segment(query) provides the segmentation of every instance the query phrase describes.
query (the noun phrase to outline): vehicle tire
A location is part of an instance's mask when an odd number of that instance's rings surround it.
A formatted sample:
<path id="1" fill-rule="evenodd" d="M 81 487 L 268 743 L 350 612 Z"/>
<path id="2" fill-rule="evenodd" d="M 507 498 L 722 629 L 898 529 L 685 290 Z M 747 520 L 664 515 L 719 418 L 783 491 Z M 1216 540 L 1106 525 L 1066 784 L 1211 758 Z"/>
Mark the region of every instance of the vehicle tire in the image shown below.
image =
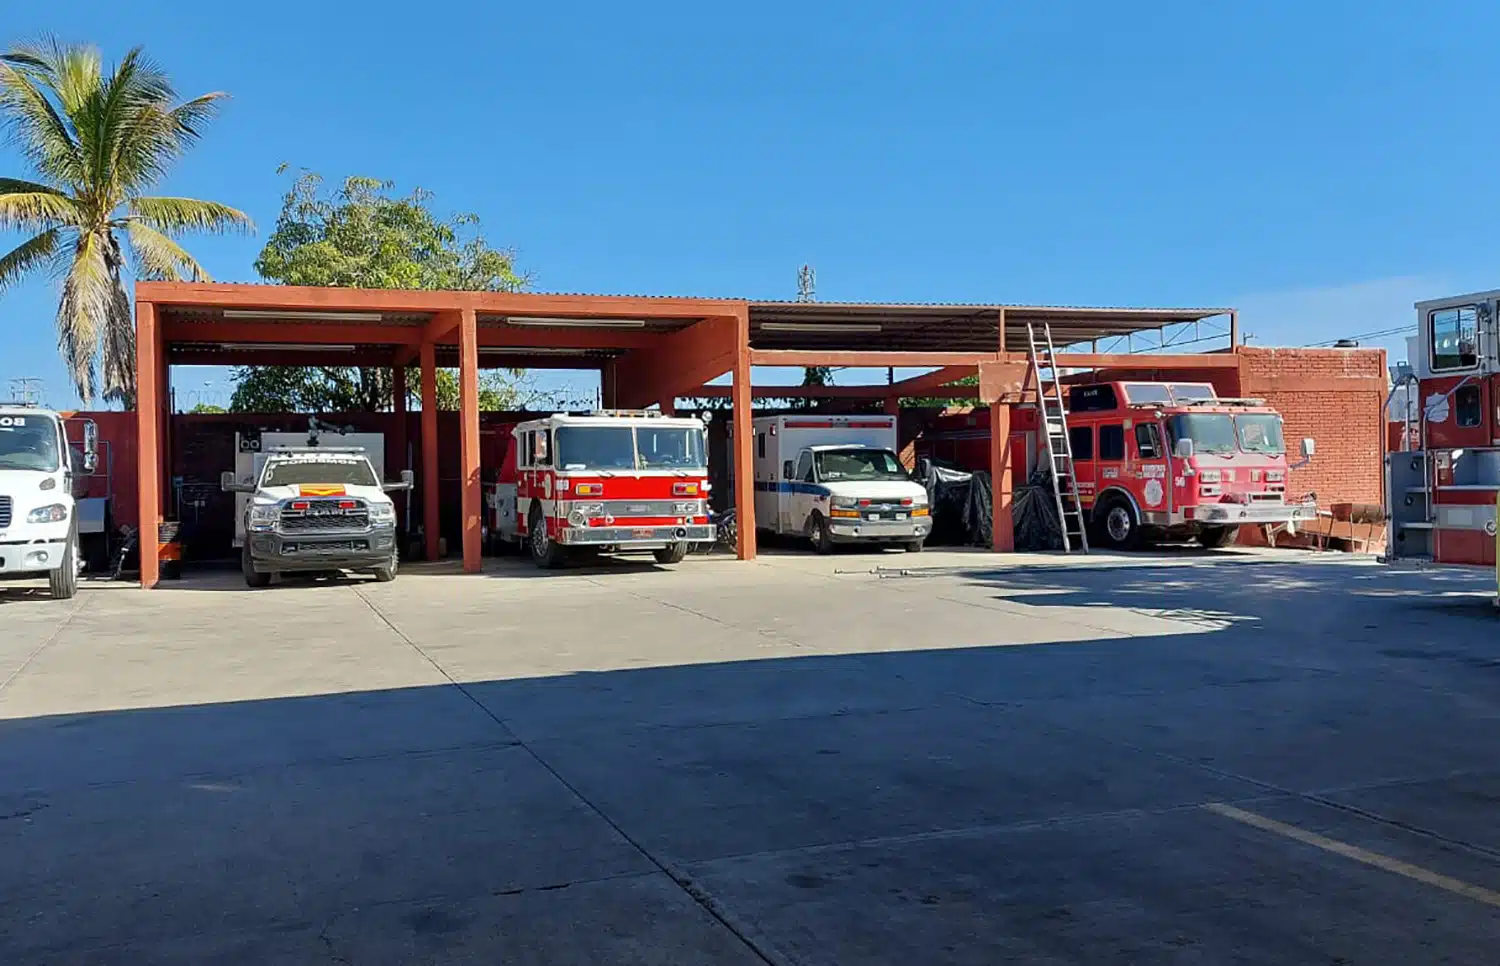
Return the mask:
<path id="1" fill-rule="evenodd" d="M 1099 541 L 1105 546 L 1119 550 L 1130 550 L 1139 547 L 1142 537 L 1142 528 L 1131 505 L 1123 498 L 1117 496 L 1106 498 L 1094 513 Z"/>
<path id="2" fill-rule="evenodd" d="M 1198 531 L 1196 538 L 1199 544 L 1206 549 L 1218 549 L 1232 542 L 1238 531 L 1238 526 L 1205 526 Z"/>
<path id="3" fill-rule="evenodd" d="M 907 542 L 903 545 L 906 552 L 911 553 L 919 553 L 923 551 L 925 543 L 925 539 L 920 539 Z"/>
<path id="4" fill-rule="evenodd" d="M 556 569 L 564 563 L 567 550 L 551 539 L 547 533 L 546 526 L 539 507 L 534 507 L 529 515 L 527 541 L 533 561 L 541 569 Z"/>
<path id="5" fill-rule="evenodd" d="M 375 578 L 376 582 L 390 582 L 395 580 L 399 566 L 399 560 L 397 555 L 393 553 L 387 566 L 374 568 L 372 572 Z"/>
<path id="6" fill-rule="evenodd" d="M 812 543 L 815 552 L 821 555 L 827 555 L 833 552 L 834 546 L 830 525 L 825 517 L 821 513 L 814 511 L 808 522 L 808 536 Z"/>
<path id="7" fill-rule="evenodd" d="M 264 588 L 270 585 L 272 573 L 259 571 L 255 567 L 248 542 L 242 548 L 242 572 L 247 586 L 251 588 Z"/>
<path id="8" fill-rule="evenodd" d="M 670 565 L 679 563 L 686 557 L 689 546 L 686 542 L 678 542 L 652 552 L 657 564 Z"/>
<path id="9" fill-rule="evenodd" d="M 80 560 L 76 528 L 69 532 L 69 541 L 61 565 L 48 573 L 49 589 L 52 598 L 58 600 L 70 599 L 76 595 L 78 585 Z"/>

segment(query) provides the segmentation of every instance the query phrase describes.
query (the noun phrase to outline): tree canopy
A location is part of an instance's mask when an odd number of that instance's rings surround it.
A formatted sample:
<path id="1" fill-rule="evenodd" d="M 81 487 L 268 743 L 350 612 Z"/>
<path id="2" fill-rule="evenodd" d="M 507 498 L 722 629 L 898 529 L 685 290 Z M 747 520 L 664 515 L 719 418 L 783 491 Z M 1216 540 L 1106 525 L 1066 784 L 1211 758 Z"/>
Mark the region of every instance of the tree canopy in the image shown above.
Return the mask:
<path id="1" fill-rule="evenodd" d="M 43 271 L 62 282 L 56 323 L 59 348 L 80 399 L 89 404 L 99 395 L 133 406 L 135 391 L 134 323 L 123 281 L 128 261 L 139 278 L 208 281 L 208 272 L 175 240 L 183 233 L 252 229 L 245 213 L 218 203 L 187 198 L 151 196 L 147 193 L 198 139 L 226 95 L 212 92 L 180 103 L 167 75 L 136 47 L 107 72 L 96 49 L 47 41 L 0 52 L 0 117 L 38 181 L 0 177 L 0 230 L 16 229 L 32 236 L 0 259 L 0 290 L 32 271 Z M 96 368 L 101 362 L 103 379 L 100 386 Z"/>
<path id="2" fill-rule="evenodd" d="M 330 193 L 317 173 L 302 171 L 292 180 L 274 230 L 254 264 L 263 279 L 287 285 L 474 291 L 518 291 L 528 280 L 516 271 L 513 252 L 489 247 L 482 234 L 477 216 L 464 212 L 443 220 L 430 209 L 431 194 L 419 189 L 398 198 L 391 182 L 365 177 L 350 177 Z M 350 412 L 388 409 L 392 398 L 391 369 L 363 367 L 239 367 L 232 373 L 236 386 L 230 406 L 237 411 Z M 481 409 L 513 409 L 525 401 L 526 391 L 517 370 L 484 372 L 480 381 Z M 457 408 L 458 388 L 455 372 L 438 371 L 438 408 Z M 418 373 L 408 369 L 408 391 L 416 396 Z"/>

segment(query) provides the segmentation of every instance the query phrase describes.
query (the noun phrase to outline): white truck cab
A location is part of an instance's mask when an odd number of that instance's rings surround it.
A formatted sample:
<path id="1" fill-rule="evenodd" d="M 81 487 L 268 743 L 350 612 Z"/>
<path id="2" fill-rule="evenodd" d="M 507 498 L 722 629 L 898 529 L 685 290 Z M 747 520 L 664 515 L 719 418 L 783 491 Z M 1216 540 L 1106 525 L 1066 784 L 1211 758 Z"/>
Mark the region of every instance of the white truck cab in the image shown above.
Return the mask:
<path id="1" fill-rule="evenodd" d="M 412 473 L 403 470 L 401 482 L 383 484 L 369 456 L 361 447 L 319 447 L 279 448 L 257 454 L 252 481 L 237 480 L 233 472 L 222 473 L 221 486 L 227 492 L 247 494 L 243 512 L 242 571 L 248 587 L 266 587 L 274 574 L 347 570 L 369 571 L 380 581 L 394 580 L 398 566 L 395 505 L 388 493 L 411 488 Z"/>
<path id="2" fill-rule="evenodd" d="M 910 551 L 920 551 L 932 527 L 926 489 L 912 479 L 896 455 L 897 433 L 895 416 L 830 416 L 810 414 L 761 417 L 752 421 L 756 527 L 779 534 L 807 536 L 820 553 L 830 552 L 837 543 L 897 544 Z"/>
<path id="3" fill-rule="evenodd" d="M 69 445 L 61 414 L 27 405 L 0 405 L 0 578 L 33 578 L 47 575 L 52 596 L 58 599 L 71 598 L 76 592 L 83 561 L 79 549 L 74 480 L 93 469 L 96 449 L 94 423 L 85 421 L 84 452 L 76 455 Z"/>

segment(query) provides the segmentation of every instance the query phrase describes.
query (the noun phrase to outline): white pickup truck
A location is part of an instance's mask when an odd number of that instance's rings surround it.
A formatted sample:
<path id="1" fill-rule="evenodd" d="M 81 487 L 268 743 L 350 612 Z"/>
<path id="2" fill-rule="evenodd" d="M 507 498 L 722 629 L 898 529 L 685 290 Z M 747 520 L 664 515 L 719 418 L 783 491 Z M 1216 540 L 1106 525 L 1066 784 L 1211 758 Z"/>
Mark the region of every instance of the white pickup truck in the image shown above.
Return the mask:
<path id="1" fill-rule="evenodd" d="M 242 571 L 248 587 L 267 587 L 275 574 L 347 570 L 371 572 L 379 582 L 394 580 L 398 566 L 395 506 L 388 493 L 411 488 L 412 472 L 403 470 L 401 482 L 382 483 L 363 448 L 319 447 L 277 449 L 259 455 L 253 481 L 238 482 L 231 471 L 222 474 L 221 485 L 226 492 L 247 493 L 243 524 Z"/>
<path id="2" fill-rule="evenodd" d="M 69 446 L 62 417 L 56 412 L 25 405 L 0 405 L 0 578 L 48 578 L 51 595 L 58 600 L 74 597 L 83 564 L 80 552 L 74 486 L 77 479 L 94 469 L 96 443 L 94 423 L 85 421 L 84 449 L 80 455 Z"/>

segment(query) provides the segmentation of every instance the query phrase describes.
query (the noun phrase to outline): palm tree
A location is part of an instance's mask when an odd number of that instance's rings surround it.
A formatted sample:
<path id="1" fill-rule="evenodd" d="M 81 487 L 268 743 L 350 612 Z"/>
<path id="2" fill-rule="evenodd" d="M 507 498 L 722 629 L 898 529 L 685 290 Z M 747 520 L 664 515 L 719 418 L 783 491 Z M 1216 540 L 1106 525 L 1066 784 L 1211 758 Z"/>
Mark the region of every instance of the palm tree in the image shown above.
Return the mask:
<path id="1" fill-rule="evenodd" d="M 195 141 L 226 95 L 211 93 L 180 103 L 167 76 L 135 47 L 106 75 L 97 49 L 49 41 L 0 53 L 0 115 L 39 180 L 0 178 L 0 230 L 18 230 L 32 236 L 0 259 L 0 291 L 31 270 L 46 270 L 63 283 L 56 321 L 59 347 L 81 400 L 92 402 L 96 394 L 96 358 L 102 361 L 103 395 L 133 404 L 135 394 L 134 327 L 124 279 L 128 255 L 137 277 L 158 280 L 209 280 L 207 272 L 174 238 L 185 231 L 254 230 L 245 213 L 211 201 L 144 195 Z"/>

